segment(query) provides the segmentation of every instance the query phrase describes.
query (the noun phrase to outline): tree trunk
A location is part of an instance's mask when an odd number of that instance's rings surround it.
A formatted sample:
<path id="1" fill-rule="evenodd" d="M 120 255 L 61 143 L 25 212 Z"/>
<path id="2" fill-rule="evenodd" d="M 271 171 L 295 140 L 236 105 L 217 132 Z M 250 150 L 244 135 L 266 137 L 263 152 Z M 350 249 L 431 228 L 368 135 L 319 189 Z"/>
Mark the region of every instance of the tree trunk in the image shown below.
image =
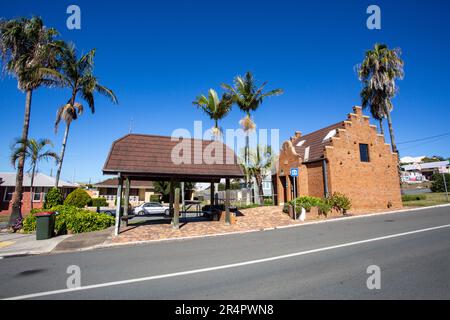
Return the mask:
<path id="1" fill-rule="evenodd" d="M 387 111 L 386 113 L 388 124 L 389 131 L 390 135 L 392 150 L 393 152 L 397 152 L 398 154 L 398 151 L 395 143 L 395 139 L 393 131 L 391 115 L 390 116 L 390 111 Z"/>
<path id="2" fill-rule="evenodd" d="M 384 119 L 381 119 L 379 120 L 380 132 L 383 136 L 384 135 L 383 120 Z"/>
<path id="3" fill-rule="evenodd" d="M 25 153 L 22 153 L 18 160 L 17 172 L 16 177 L 15 191 L 13 195 L 12 204 L 12 210 L 9 222 L 9 226 L 13 226 L 17 220 L 22 218 L 22 214 L 21 209 L 23 194 L 23 178 L 25 159 Z M 31 109 L 32 95 L 32 90 L 28 90 L 26 93 L 26 100 L 25 107 L 24 120 L 22 134 L 22 142 L 25 144 L 24 147 L 26 146 L 28 139 L 28 135 L 30 120 Z"/>
<path id="4" fill-rule="evenodd" d="M 263 204 L 263 194 L 264 196 L 263 189 L 263 177 L 259 174 L 255 176 L 258 187 L 259 199 L 259 204 Z"/>
<path id="5" fill-rule="evenodd" d="M 58 169 L 56 175 L 55 183 L 55 187 L 58 188 L 59 181 L 60 177 L 60 173 L 61 173 L 64 156 L 67 142 L 70 127 L 70 123 L 69 121 L 66 125 L 66 128 L 63 140 L 62 148 L 60 157 L 58 165 Z"/>
<path id="6" fill-rule="evenodd" d="M 30 185 L 30 209 L 33 210 L 33 203 L 34 197 L 33 192 L 34 180 L 36 164 L 33 164 L 31 180 Z"/>

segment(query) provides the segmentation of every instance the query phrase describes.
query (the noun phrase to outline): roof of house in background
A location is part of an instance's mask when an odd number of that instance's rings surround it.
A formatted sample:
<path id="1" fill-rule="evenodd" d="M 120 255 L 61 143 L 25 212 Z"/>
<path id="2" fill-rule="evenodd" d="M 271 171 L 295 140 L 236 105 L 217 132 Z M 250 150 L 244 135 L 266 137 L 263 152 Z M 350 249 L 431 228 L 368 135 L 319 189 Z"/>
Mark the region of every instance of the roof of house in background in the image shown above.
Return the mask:
<path id="1" fill-rule="evenodd" d="M 36 187 L 55 187 L 55 178 L 49 176 L 42 173 L 36 173 L 34 177 L 33 186 Z M 3 186 L 14 187 L 16 183 L 16 173 L 6 172 L 0 172 L 0 179 L 2 179 L 5 181 L 0 185 Z M 79 184 L 71 183 L 61 180 L 59 182 L 59 187 L 77 188 Z M 29 187 L 31 183 L 31 174 L 24 173 L 23 186 Z"/>
<path id="2" fill-rule="evenodd" d="M 403 169 L 407 171 L 415 170 L 432 169 L 437 169 L 443 167 L 448 167 L 449 165 L 449 161 L 447 160 L 445 161 L 439 161 L 433 162 L 419 163 L 407 165 L 403 165 L 402 168 Z"/>
<path id="3" fill-rule="evenodd" d="M 336 129 L 340 128 L 344 128 L 344 122 L 342 121 L 302 136 L 297 137 L 293 139 L 292 144 L 296 151 L 298 155 L 302 158 L 304 162 L 319 160 L 324 158 L 324 154 L 325 146 L 329 145 L 332 137 L 336 134 Z M 305 150 L 309 147 L 309 154 L 306 160 L 305 158 Z"/>
<path id="4" fill-rule="evenodd" d="M 135 180 L 131 180 L 130 187 L 130 188 L 141 189 L 153 188 L 154 186 L 152 181 Z M 110 178 L 96 184 L 92 185 L 96 187 L 111 188 L 117 188 L 118 186 L 118 178 Z"/>
<path id="5" fill-rule="evenodd" d="M 205 181 L 212 179 L 229 178 L 240 178 L 244 176 L 234 151 L 225 144 L 219 141 L 210 141 L 186 138 L 174 138 L 165 136 L 134 134 L 130 134 L 113 142 L 111 149 L 103 169 L 103 174 L 118 174 L 119 172 L 135 179 L 140 177 L 144 180 L 152 179 L 157 180 L 174 178 L 198 182 Z M 186 147 L 186 150 L 190 150 L 189 163 L 177 162 L 172 158 L 182 154 L 178 154 L 177 146 L 181 147 L 181 143 L 191 148 Z M 220 163 L 213 160 L 216 155 L 220 159 Z M 209 154 L 212 149 L 216 149 L 218 153 Z"/>

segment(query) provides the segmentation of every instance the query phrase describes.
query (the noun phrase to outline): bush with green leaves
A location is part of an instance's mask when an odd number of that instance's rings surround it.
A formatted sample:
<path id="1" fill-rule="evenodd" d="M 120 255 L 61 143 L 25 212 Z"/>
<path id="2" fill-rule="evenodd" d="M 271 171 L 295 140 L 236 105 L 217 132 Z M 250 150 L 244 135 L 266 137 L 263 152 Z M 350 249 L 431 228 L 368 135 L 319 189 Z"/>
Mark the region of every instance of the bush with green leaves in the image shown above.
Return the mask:
<path id="1" fill-rule="evenodd" d="M 68 195 L 64 202 L 64 205 L 73 206 L 80 208 L 83 208 L 89 204 L 91 200 L 91 198 L 88 193 L 84 190 L 80 188 L 77 188 Z"/>
<path id="2" fill-rule="evenodd" d="M 431 179 L 432 183 L 430 188 L 432 192 L 445 192 L 444 178 L 445 176 L 445 180 L 447 187 L 447 189 L 450 190 L 450 173 L 446 173 L 444 174 L 436 173 L 438 174 L 433 174 Z"/>
<path id="3" fill-rule="evenodd" d="M 416 195 L 402 195 L 402 201 L 411 201 L 422 200 L 426 200 L 426 198 L 427 198 L 425 194 L 418 194 Z"/>
<path id="4" fill-rule="evenodd" d="M 69 230 L 73 233 L 78 233 L 102 230 L 113 225 L 115 221 L 113 217 L 103 213 L 98 213 L 78 208 L 74 206 L 61 205 L 51 208 L 50 210 L 46 209 L 35 209 L 24 219 L 23 226 L 24 231 L 29 233 L 36 229 L 36 219 L 35 214 L 44 211 L 54 211 L 58 212 L 55 223 L 55 231 L 57 235 L 66 234 Z"/>
<path id="5" fill-rule="evenodd" d="M 89 201 L 88 206 L 93 207 L 107 207 L 108 205 L 108 203 L 106 199 L 107 198 L 101 197 L 97 198 L 91 198 L 90 203 Z"/>
<path id="6" fill-rule="evenodd" d="M 150 202 L 160 202 L 160 200 L 161 196 L 157 194 L 152 194 L 154 195 L 150 195 Z"/>
<path id="7" fill-rule="evenodd" d="M 64 201 L 64 198 L 61 192 L 58 188 L 54 187 L 53 188 L 49 190 L 45 197 L 44 204 L 44 208 L 51 208 L 58 205 L 62 205 Z"/>
<path id="8" fill-rule="evenodd" d="M 312 207 L 317 207 L 321 203 L 321 199 L 317 197 L 307 196 L 301 196 L 289 202 L 290 204 L 294 206 L 295 205 L 296 210 L 297 214 L 301 212 L 301 208 L 303 208 L 308 212 L 310 211 Z"/>
<path id="9" fill-rule="evenodd" d="M 334 192 L 331 197 L 327 198 L 332 208 L 344 214 L 351 208 L 351 202 L 350 198 L 343 194 L 338 192 Z"/>

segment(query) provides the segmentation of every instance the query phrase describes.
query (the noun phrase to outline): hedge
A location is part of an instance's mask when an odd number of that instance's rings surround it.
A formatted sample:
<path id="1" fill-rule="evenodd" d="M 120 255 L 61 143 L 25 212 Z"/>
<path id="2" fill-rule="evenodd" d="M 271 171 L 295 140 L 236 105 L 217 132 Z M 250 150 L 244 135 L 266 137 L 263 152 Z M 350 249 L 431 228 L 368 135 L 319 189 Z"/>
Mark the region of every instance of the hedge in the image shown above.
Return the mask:
<path id="1" fill-rule="evenodd" d="M 108 206 L 108 203 L 106 199 L 107 198 L 101 197 L 97 198 L 92 198 L 88 204 L 88 206 L 95 207 L 104 207 Z"/>
<path id="2" fill-rule="evenodd" d="M 80 208 L 83 208 L 90 203 L 91 199 L 91 198 L 88 193 L 84 190 L 80 188 L 77 188 L 68 195 L 64 202 L 64 205 L 73 206 Z"/>
<path id="3" fill-rule="evenodd" d="M 104 213 L 98 213 L 78 208 L 74 206 L 61 205 L 51 208 L 50 210 L 46 209 L 38 209 L 32 210 L 30 214 L 24 219 L 23 226 L 24 231 L 29 233 L 36 230 L 36 219 L 35 214 L 44 211 L 54 211 L 58 212 L 55 223 L 55 231 L 57 235 L 66 234 L 69 230 L 73 233 L 79 233 L 102 230 L 114 225 L 114 218 Z"/>
<path id="4" fill-rule="evenodd" d="M 402 201 L 411 201 L 422 200 L 426 200 L 426 198 L 427 198 L 425 194 L 419 194 L 417 195 L 402 195 Z"/>
<path id="5" fill-rule="evenodd" d="M 64 200 L 63 196 L 61 192 L 58 188 L 54 187 L 53 188 L 49 190 L 49 191 L 46 195 L 44 202 L 44 208 L 51 208 L 63 204 Z"/>
<path id="6" fill-rule="evenodd" d="M 443 174 L 439 173 L 435 174 L 433 174 L 431 179 L 432 181 L 431 188 L 430 188 L 432 192 L 445 192 L 445 188 Z M 448 190 L 450 190 L 450 175 L 449 173 L 445 173 L 444 176 L 445 176 L 445 180 L 447 187 Z"/>

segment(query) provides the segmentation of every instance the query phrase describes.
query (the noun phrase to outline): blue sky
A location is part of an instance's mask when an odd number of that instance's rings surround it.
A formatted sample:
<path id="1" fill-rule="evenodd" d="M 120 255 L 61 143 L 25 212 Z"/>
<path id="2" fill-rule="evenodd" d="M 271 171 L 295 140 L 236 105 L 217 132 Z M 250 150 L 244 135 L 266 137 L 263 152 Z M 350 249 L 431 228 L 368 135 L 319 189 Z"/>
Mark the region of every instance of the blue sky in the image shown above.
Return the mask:
<path id="1" fill-rule="evenodd" d="M 378 41 L 402 49 L 406 78 L 399 82 L 400 92 L 394 100 L 393 122 L 397 141 L 402 142 L 449 132 L 450 106 L 450 64 L 449 57 L 450 5 L 448 1 L 262 1 L 98 1 L 4 1 L 0 15 L 4 18 L 40 15 L 47 25 L 58 29 L 63 39 L 74 42 L 81 53 L 97 47 L 95 72 L 103 84 L 113 89 L 121 104 L 113 105 L 104 97 L 97 97 L 95 114 L 86 113 L 72 125 L 62 175 L 62 179 L 94 182 L 103 178 L 101 170 L 112 141 L 128 133 L 130 122 L 133 118 L 133 133 L 170 135 L 175 128 L 193 129 L 193 120 L 203 120 L 205 128 L 212 125 L 208 118 L 193 107 L 191 102 L 198 95 L 225 82 L 230 83 L 234 76 L 250 71 L 261 81 L 269 80 L 269 88 L 284 88 L 285 95 L 267 100 L 253 116 L 259 128 L 279 128 L 281 140 L 285 140 L 297 130 L 307 133 L 344 119 L 353 106 L 359 104 L 360 84 L 353 69 L 362 59 L 365 51 Z M 0 83 L 0 171 L 12 171 L 9 161 L 10 145 L 14 138 L 20 136 L 23 120 L 24 94 L 18 90 L 15 79 L 5 77 Z M 40 88 L 33 95 L 30 137 L 47 137 L 55 142 L 55 150 L 59 152 L 64 128 L 55 136 L 53 128 L 56 109 L 68 99 L 68 90 Z M 399 145 L 401 156 L 442 155 L 448 157 L 450 136 L 439 140 Z M 382 30 L 366 29 L 366 9 L 371 3 L 381 6 Z M 81 30 L 68 30 L 66 26 L 66 9 L 72 3 L 81 7 Z M 243 115 L 237 108 L 221 123 L 224 128 L 236 128 Z M 41 164 L 41 172 L 49 173 L 54 163 Z"/>

